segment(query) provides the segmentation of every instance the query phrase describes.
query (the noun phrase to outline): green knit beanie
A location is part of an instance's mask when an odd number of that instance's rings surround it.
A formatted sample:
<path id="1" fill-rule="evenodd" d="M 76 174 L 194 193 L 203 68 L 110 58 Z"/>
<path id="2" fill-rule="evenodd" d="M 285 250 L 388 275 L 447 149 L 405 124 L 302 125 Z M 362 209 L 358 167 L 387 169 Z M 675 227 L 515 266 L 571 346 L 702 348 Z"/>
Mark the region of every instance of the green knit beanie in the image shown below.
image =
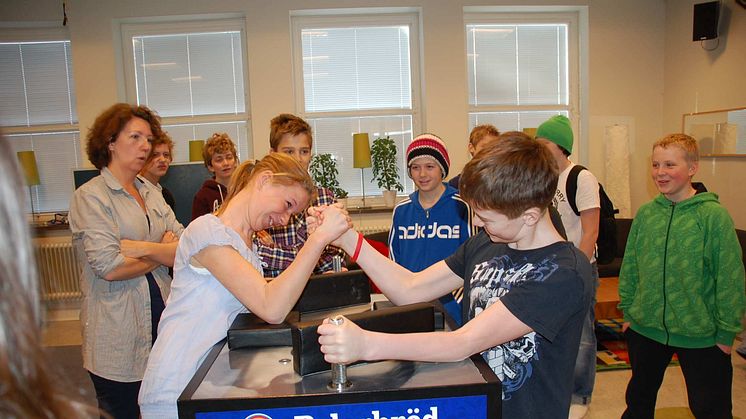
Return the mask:
<path id="1" fill-rule="evenodd" d="M 556 144 L 569 153 L 572 153 L 573 139 L 573 134 L 570 120 L 566 117 L 562 115 L 557 115 L 542 123 L 538 128 L 536 134 L 536 138 L 543 138 Z"/>

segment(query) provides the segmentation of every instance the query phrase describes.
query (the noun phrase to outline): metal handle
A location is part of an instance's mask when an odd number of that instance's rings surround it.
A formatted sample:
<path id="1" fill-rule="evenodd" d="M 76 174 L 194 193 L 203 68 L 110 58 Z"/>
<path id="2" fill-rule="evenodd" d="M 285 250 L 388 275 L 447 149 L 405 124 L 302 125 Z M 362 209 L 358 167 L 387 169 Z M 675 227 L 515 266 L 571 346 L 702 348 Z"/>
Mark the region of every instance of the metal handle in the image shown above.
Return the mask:
<path id="1" fill-rule="evenodd" d="M 332 381 L 326 386 L 331 390 L 340 392 L 351 386 L 352 384 L 347 378 L 346 365 L 342 364 L 335 364 L 331 364 L 331 371 Z M 344 324 L 344 319 L 340 314 L 330 319 L 330 323 L 338 326 Z"/>
<path id="2" fill-rule="evenodd" d="M 342 259 L 341 257 L 337 255 L 332 258 L 333 267 L 333 271 L 336 272 L 341 272 L 342 270 Z"/>

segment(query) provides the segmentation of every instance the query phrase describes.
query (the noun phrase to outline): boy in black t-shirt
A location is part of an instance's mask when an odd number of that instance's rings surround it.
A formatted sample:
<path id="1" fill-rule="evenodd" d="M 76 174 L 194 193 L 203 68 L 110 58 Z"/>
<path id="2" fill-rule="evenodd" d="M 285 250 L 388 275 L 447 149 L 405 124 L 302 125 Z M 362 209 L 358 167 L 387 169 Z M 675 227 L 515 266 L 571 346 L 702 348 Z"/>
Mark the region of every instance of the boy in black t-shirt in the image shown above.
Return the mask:
<path id="1" fill-rule="evenodd" d="M 335 243 L 351 255 L 389 299 L 397 305 L 431 300 L 464 285 L 464 303 L 468 305 L 469 322 L 459 330 L 446 333 L 390 334 L 364 331 L 348 320 L 338 327 L 326 321 L 319 328 L 321 349 L 329 363 L 348 363 L 360 360 L 458 361 L 480 351 L 502 382 L 502 416 L 508 418 L 567 418 L 571 399 L 574 364 L 578 349 L 582 323 L 591 299 L 591 269 L 587 258 L 570 243 L 564 241 L 551 224 L 547 210 L 556 190 L 558 174 L 556 162 L 544 146 L 520 132 L 511 132 L 489 149 L 482 150 L 464 168 L 460 185 L 462 197 L 471 205 L 475 213 L 475 225 L 483 227 L 483 231 L 469 239 L 451 256 L 419 273 L 412 273 L 382 256 L 360 238 L 360 234 L 350 230 Z M 311 214 L 323 219 L 323 212 Z"/>

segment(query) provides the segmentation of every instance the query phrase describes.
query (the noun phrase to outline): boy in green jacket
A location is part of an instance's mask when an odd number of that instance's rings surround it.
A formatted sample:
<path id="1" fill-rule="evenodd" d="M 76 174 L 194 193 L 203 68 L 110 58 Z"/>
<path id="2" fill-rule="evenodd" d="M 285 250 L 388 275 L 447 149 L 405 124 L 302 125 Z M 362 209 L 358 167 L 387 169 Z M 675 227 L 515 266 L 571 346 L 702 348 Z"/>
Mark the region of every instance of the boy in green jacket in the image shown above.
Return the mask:
<path id="1" fill-rule="evenodd" d="M 690 408 L 697 418 L 732 418 L 732 367 L 730 353 L 735 336 L 741 329 L 741 317 L 744 311 L 744 268 L 733 222 L 726 209 L 719 204 L 717 195 L 710 192 L 696 194 L 690 183 L 698 168 L 698 151 L 696 142 L 692 137 L 682 134 L 670 134 L 653 145 L 652 178 L 661 194 L 638 210 L 629 235 L 619 279 L 620 308 L 624 313 L 624 331 L 628 346 L 632 375 L 626 391 L 627 408 L 622 418 L 653 418 L 658 390 L 672 355 L 677 354 L 686 383 Z"/>

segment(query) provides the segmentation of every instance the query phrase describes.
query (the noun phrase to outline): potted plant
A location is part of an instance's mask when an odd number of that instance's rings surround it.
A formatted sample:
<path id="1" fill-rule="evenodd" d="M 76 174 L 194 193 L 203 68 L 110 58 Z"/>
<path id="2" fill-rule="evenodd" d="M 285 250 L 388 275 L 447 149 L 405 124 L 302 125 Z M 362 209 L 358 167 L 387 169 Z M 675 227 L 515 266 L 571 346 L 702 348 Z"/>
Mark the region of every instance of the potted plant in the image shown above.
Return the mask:
<path id="1" fill-rule="evenodd" d="M 314 155 L 309 166 L 309 172 L 317 185 L 328 189 L 333 193 L 338 202 L 343 202 L 347 198 L 348 192 L 341 188 L 338 179 L 338 172 L 336 160 L 332 154 L 325 153 Z"/>
<path id="2" fill-rule="evenodd" d="M 397 151 L 395 142 L 389 136 L 384 137 L 380 137 L 374 140 L 371 147 L 371 155 L 373 178 L 371 181 L 376 180 L 379 188 L 383 188 L 383 194 L 385 205 L 390 208 L 394 206 L 396 199 L 396 191 L 403 192 L 403 187 L 399 182 L 399 176 L 396 157 Z"/>

